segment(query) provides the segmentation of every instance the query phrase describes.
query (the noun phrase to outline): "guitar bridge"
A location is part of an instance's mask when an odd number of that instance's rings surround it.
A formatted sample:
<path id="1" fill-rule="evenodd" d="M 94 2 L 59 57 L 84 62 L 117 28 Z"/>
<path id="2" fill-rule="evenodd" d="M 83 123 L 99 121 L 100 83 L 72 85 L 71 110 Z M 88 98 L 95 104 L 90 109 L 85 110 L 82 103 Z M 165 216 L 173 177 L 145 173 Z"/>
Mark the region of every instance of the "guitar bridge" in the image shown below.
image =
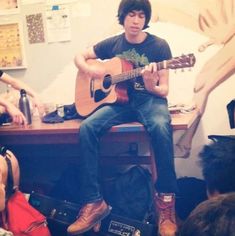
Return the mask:
<path id="1" fill-rule="evenodd" d="M 94 95 L 94 79 L 91 79 L 90 84 L 90 97 L 93 97 Z"/>

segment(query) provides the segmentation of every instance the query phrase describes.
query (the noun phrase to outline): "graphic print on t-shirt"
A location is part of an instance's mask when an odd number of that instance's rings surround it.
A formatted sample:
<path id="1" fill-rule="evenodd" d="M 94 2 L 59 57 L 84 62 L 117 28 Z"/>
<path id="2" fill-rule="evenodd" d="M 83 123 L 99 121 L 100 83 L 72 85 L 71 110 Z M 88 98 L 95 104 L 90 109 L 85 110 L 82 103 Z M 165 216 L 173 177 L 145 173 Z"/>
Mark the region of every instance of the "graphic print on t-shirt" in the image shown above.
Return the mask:
<path id="1" fill-rule="evenodd" d="M 133 68 L 142 67 L 149 64 L 149 60 L 148 59 L 145 55 L 145 54 L 140 55 L 139 52 L 138 54 L 134 48 L 132 49 L 128 49 L 130 50 L 125 51 L 121 54 L 115 55 L 118 57 L 132 63 L 133 67 Z M 137 77 L 133 80 L 134 84 L 134 88 L 137 90 L 144 90 L 144 83 L 142 77 L 143 76 L 138 76 L 140 77 Z"/>

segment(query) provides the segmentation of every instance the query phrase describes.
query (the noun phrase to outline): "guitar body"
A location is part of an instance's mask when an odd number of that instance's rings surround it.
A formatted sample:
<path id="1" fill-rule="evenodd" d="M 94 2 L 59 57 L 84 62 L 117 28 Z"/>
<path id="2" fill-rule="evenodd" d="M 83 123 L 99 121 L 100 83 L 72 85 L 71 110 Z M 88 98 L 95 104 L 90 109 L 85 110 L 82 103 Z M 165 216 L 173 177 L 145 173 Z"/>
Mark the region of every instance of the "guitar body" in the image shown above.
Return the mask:
<path id="1" fill-rule="evenodd" d="M 89 76 L 82 71 L 78 71 L 76 80 L 75 99 L 75 103 L 76 109 L 79 115 L 85 117 L 89 115 L 99 108 L 104 105 L 115 103 L 124 103 L 128 102 L 128 97 L 126 87 L 126 82 L 121 82 L 117 84 L 111 84 L 112 76 L 113 76 L 132 69 L 132 65 L 126 61 L 116 57 L 106 61 L 93 60 L 93 59 L 88 60 L 87 63 L 98 68 L 101 68 L 104 72 L 103 76 L 95 78 Z"/>
<path id="2" fill-rule="evenodd" d="M 81 71 L 78 72 L 76 81 L 75 96 L 75 103 L 76 109 L 79 115 L 85 117 L 89 115 L 99 108 L 104 105 L 115 103 L 128 103 L 128 97 L 126 85 L 127 85 L 126 81 L 140 76 L 142 71 L 144 67 L 140 67 L 133 69 L 132 64 L 125 60 L 121 59 L 117 57 L 112 58 L 112 59 L 104 61 L 100 61 L 92 59 L 88 60 L 87 63 L 94 68 L 103 73 L 100 77 L 91 77 Z M 194 54 L 188 54 L 162 61 L 157 63 L 157 70 L 168 69 L 174 69 L 190 67 L 194 66 L 196 60 Z"/>

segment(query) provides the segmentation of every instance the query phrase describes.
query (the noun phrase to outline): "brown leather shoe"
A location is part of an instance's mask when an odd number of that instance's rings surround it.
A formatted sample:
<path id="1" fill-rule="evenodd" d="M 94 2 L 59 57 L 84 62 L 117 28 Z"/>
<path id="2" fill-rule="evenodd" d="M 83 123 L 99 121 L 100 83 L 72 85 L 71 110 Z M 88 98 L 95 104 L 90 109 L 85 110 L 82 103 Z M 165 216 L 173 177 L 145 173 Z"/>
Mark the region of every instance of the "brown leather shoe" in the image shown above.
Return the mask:
<path id="1" fill-rule="evenodd" d="M 158 219 L 158 232 L 160 236 L 175 236 L 177 231 L 176 217 L 175 214 L 175 195 L 170 193 L 166 193 L 162 194 L 161 193 L 156 195 L 156 204 Z"/>
<path id="2" fill-rule="evenodd" d="M 76 221 L 67 228 L 67 232 L 72 235 L 75 235 L 83 233 L 91 229 L 92 228 L 103 219 L 110 213 L 110 207 L 106 204 L 104 200 L 96 202 L 87 204 L 84 206 L 82 208 L 79 213 L 78 218 Z"/>

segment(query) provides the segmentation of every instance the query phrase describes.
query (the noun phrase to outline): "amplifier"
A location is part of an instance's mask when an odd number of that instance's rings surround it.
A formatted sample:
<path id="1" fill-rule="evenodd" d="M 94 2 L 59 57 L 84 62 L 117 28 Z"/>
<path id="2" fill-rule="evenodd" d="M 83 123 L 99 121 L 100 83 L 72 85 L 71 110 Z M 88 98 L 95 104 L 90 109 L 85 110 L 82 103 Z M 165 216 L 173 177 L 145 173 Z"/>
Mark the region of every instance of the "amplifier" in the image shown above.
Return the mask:
<path id="1" fill-rule="evenodd" d="M 157 230 L 156 225 L 145 223 L 139 221 L 124 217 L 112 213 L 102 221 L 101 227 L 100 231 L 101 235 L 110 236 L 116 235 L 121 236 L 156 236 L 156 232 Z"/>
<path id="2" fill-rule="evenodd" d="M 67 226 L 75 221 L 79 211 L 81 207 L 80 205 L 66 201 L 59 200 L 45 195 L 34 192 L 33 191 L 30 195 L 29 202 L 30 204 L 45 216 L 46 216 L 48 220 L 57 222 L 58 223 L 62 224 L 67 225 Z"/>

